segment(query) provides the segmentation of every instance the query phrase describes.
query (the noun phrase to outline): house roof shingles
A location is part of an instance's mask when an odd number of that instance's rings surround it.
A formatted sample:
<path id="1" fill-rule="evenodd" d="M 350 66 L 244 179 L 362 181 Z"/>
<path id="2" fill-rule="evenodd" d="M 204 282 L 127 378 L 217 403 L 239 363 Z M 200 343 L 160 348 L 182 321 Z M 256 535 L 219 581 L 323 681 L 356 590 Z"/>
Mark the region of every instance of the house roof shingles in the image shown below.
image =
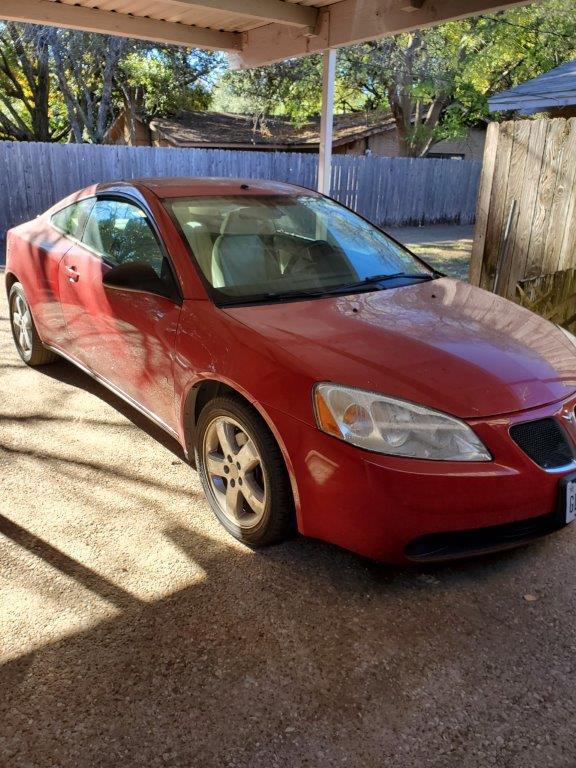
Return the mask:
<path id="1" fill-rule="evenodd" d="M 514 110 L 526 115 L 555 108 L 559 108 L 576 105 L 576 59 L 559 66 L 540 76 L 527 81 L 513 88 L 498 94 L 488 99 L 490 112 Z"/>
<path id="2" fill-rule="evenodd" d="M 168 119 L 162 118 L 152 120 L 149 127 L 169 143 L 177 147 L 260 147 L 285 149 L 304 148 L 311 148 L 319 144 L 320 122 L 319 117 L 297 127 L 288 117 L 277 117 L 267 116 L 257 119 L 249 115 L 198 111 L 185 113 L 181 117 Z M 334 116 L 333 144 L 336 146 L 377 133 L 394 129 L 394 119 L 390 113 L 378 112 L 359 112 Z"/>

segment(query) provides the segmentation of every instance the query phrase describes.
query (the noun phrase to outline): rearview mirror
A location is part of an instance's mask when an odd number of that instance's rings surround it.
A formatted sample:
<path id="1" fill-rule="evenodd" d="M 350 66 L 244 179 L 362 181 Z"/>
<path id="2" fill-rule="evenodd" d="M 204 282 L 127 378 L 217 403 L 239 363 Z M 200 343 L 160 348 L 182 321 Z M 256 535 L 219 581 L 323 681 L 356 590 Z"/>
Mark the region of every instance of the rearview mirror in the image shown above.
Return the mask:
<path id="1" fill-rule="evenodd" d="M 146 262 L 136 261 L 138 262 L 127 262 L 111 268 L 106 273 L 103 278 L 103 284 L 108 287 L 128 291 L 133 291 L 150 293 L 158 295 L 174 300 L 173 290 L 161 279 L 150 265 Z"/>

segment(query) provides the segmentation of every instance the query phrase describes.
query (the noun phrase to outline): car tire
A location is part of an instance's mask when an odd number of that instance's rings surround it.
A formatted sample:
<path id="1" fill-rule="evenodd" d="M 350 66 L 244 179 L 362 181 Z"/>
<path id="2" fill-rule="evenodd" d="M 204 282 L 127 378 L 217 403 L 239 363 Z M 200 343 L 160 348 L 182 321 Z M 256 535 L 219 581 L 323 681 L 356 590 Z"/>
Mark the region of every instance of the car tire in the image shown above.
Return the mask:
<path id="1" fill-rule="evenodd" d="M 9 307 L 10 321 L 12 333 L 17 350 L 22 360 L 30 366 L 39 366 L 51 363 L 58 359 L 57 355 L 43 345 L 38 334 L 22 285 L 16 281 L 11 288 L 9 295 Z"/>
<path id="2" fill-rule="evenodd" d="M 296 530 L 293 497 L 288 473 L 278 444 L 262 418 L 247 404 L 238 398 L 228 397 L 217 397 L 206 404 L 199 415 L 196 433 L 195 460 L 205 494 L 217 518 L 229 533 L 242 542 L 254 548 L 277 543 L 291 536 Z"/>

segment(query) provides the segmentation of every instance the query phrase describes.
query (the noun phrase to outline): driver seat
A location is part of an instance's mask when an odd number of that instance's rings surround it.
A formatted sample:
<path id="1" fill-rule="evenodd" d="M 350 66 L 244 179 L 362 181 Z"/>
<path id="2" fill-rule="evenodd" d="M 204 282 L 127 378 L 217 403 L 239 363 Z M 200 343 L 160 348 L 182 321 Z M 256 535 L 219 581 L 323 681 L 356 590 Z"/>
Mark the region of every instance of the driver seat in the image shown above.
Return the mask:
<path id="1" fill-rule="evenodd" d="M 214 244 L 212 254 L 212 283 L 215 288 L 248 285 L 264 285 L 270 280 L 278 279 L 282 276 L 279 264 L 272 248 L 274 230 L 271 221 L 255 218 L 253 209 L 245 207 L 230 211 L 223 221 L 219 235 Z"/>

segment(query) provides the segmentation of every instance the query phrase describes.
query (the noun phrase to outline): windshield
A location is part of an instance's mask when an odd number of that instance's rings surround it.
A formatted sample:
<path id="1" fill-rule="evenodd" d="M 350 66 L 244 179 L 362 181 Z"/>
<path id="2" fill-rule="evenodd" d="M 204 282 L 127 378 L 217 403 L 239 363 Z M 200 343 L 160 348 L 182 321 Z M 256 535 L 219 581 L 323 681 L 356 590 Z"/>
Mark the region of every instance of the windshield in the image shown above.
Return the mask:
<path id="1" fill-rule="evenodd" d="M 178 223 L 216 299 L 224 303 L 254 300 L 272 301 L 276 299 L 323 295 L 354 290 L 370 290 L 432 278 L 432 271 L 390 238 L 352 212 L 329 199 L 305 194 L 292 196 L 217 196 L 173 199 L 165 202 Z"/>

